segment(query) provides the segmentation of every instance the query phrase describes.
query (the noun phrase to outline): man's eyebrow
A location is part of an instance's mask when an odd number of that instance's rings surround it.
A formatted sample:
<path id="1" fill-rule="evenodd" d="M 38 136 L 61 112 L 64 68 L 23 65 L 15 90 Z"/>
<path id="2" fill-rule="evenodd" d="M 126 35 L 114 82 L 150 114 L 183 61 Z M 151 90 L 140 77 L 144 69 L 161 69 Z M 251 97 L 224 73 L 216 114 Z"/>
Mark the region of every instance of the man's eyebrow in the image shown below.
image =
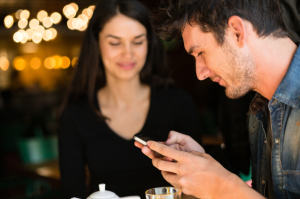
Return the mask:
<path id="1" fill-rule="evenodd" d="M 201 47 L 199 45 L 195 45 L 193 46 L 189 49 L 188 54 L 192 55 L 193 54 L 195 49 Z"/>
<path id="2" fill-rule="evenodd" d="M 109 37 L 111 37 L 116 39 L 120 39 L 122 38 L 112 35 L 107 35 L 106 38 Z M 142 34 L 137 36 L 136 35 L 135 39 L 140 38 L 144 36 L 146 36 L 146 34 Z"/>

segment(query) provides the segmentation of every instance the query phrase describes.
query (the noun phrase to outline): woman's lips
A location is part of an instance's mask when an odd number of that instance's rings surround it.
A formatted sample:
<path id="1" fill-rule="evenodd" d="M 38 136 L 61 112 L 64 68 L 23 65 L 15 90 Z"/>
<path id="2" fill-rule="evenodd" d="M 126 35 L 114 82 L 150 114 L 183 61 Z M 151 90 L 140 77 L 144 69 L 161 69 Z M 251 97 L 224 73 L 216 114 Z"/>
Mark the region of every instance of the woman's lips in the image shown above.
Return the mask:
<path id="1" fill-rule="evenodd" d="M 135 64 L 134 62 L 120 62 L 116 64 L 123 69 L 128 70 L 134 68 Z"/>

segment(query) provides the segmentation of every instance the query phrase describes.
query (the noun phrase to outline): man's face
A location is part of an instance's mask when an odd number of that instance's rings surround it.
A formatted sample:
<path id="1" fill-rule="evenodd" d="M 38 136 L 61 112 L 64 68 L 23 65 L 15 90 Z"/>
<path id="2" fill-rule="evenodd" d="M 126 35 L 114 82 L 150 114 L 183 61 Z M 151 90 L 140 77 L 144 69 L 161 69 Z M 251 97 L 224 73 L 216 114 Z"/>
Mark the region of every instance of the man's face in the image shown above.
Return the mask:
<path id="1" fill-rule="evenodd" d="M 242 96 L 252 89 L 255 82 L 254 77 L 254 62 L 250 55 L 239 49 L 234 49 L 227 40 L 225 35 L 225 41 L 222 46 L 218 44 L 213 34 L 209 32 L 207 33 L 203 32 L 198 25 L 191 25 L 187 23 L 182 34 L 185 48 L 188 53 L 195 57 L 196 65 L 196 73 L 199 80 L 203 80 L 209 78 L 213 81 L 218 83 L 222 86 L 226 87 L 226 93 L 227 97 L 234 99 Z"/>

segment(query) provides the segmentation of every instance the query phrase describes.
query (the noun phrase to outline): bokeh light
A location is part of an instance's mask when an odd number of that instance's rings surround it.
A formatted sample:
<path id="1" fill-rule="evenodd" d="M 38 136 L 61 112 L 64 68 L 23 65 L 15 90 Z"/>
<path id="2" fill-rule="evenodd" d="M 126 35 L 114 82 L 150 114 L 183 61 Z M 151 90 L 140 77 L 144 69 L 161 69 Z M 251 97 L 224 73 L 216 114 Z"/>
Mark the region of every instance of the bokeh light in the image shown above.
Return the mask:
<path id="1" fill-rule="evenodd" d="M 51 14 L 51 18 L 52 18 L 54 24 L 58 24 L 61 20 L 62 17 L 60 16 L 62 15 L 57 12 L 55 12 Z"/>
<path id="2" fill-rule="evenodd" d="M 23 30 L 19 30 L 20 33 L 22 33 L 22 38 L 20 42 L 23 44 L 27 42 L 28 38 L 28 36 L 27 32 Z"/>
<path id="3" fill-rule="evenodd" d="M 75 10 L 77 12 L 79 8 L 77 4 L 75 3 L 70 3 L 69 5 L 73 7 Z"/>
<path id="4" fill-rule="evenodd" d="M 36 19 L 32 19 L 31 21 L 30 19 L 29 26 L 31 29 L 36 29 L 38 27 L 39 23 L 40 22 Z"/>
<path id="5" fill-rule="evenodd" d="M 45 68 L 49 69 L 53 69 L 55 67 L 56 63 L 55 59 L 52 57 L 48 57 L 44 60 L 44 64 Z"/>
<path id="6" fill-rule="evenodd" d="M 52 34 L 53 34 L 51 30 L 46 30 L 43 34 L 43 39 L 46 41 L 48 41 L 52 39 Z"/>
<path id="7" fill-rule="evenodd" d="M 31 40 L 34 33 L 35 33 L 34 30 L 33 30 L 29 28 L 29 29 L 26 30 L 26 32 L 28 36 L 28 40 Z"/>
<path id="8" fill-rule="evenodd" d="M 49 15 L 48 14 L 45 10 L 42 10 L 38 12 L 37 17 L 40 22 L 43 22 L 44 18 L 45 18 Z"/>
<path id="9" fill-rule="evenodd" d="M 45 29 L 43 26 L 39 25 L 35 30 L 35 32 L 37 32 L 41 34 L 42 35 L 44 33 Z"/>
<path id="10" fill-rule="evenodd" d="M 27 20 L 29 18 L 30 14 L 31 13 L 27 10 L 22 10 L 20 14 L 20 19 L 26 19 Z"/>
<path id="11" fill-rule="evenodd" d="M 78 57 L 75 57 L 73 58 L 71 64 L 72 62 L 72 67 L 75 67 L 76 66 L 78 61 Z"/>
<path id="12" fill-rule="evenodd" d="M 90 10 L 94 11 L 95 7 L 96 6 L 92 5 L 87 8 L 92 9 Z"/>
<path id="13" fill-rule="evenodd" d="M 41 59 L 37 57 L 35 57 L 31 59 L 30 62 L 30 66 L 31 68 L 36 70 L 37 69 L 41 66 Z"/>
<path id="14" fill-rule="evenodd" d="M 53 25 L 53 21 L 51 17 L 46 17 L 45 19 L 44 17 L 43 23 L 44 27 L 48 28 L 52 26 Z"/>
<path id="15" fill-rule="evenodd" d="M 63 69 L 65 69 L 69 68 L 70 64 L 70 59 L 66 56 L 62 56 L 64 57 L 61 57 L 60 67 Z"/>
<path id="16" fill-rule="evenodd" d="M 13 39 L 16 43 L 17 43 L 21 41 L 23 37 L 22 32 L 21 34 L 18 30 L 15 34 L 14 32 Z"/>
<path id="17" fill-rule="evenodd" d="M 56 38 L 57 34 L 57 33 L 56 29 L 52 28 L 49 28 L 51 29 L 47 29 L 52 32 L 52 39 L 51 37 L 52 40 Z"/>
<path id="18" fill-rule="evenodd" d="M 21 57 L 16 57 L 13 61 L 14 68 L 19 71 L 22 71 L 26 66 L 26 61 Z"/>
<path id="19" fill-rule="evenodd" d="M 5 57 L 1 57 L 0 60 L 0 67 L 3 71 L 7 71 L 9 67 L 9 62 L 7 58 Z"/>
<path id="20" fill-rule="evenodd" d="M 14 20 L 12 16 L 10 15 L 9 15 L 5 17 L 4 20 L 4 24 L 6 28 L 8 28 L 12 27 L 12 26 L 14 22 Z"/>
<path id="21" fill-rule="evenodd" d="M 74 18 L 72 18 L 68 20 L 67 25 L 70 30 L 74 30 L 75 28 L 73 26 L 73 22 Z"/>
<path id="22" fill-rule="evenodd" d="M 43 38 L 41 33 L 37 32 L 36 31 L 32 37 L 32 41 L 35 43 L 40 43 L 42 39 Z"/>
<path id="23" fill-rule="evenodd" d="M 73 6 L 69 5 L 67 5 L 63 8 L 63 12 L 65 16 L 69 19 L 75 17 L 76 15 L 76 11 Z"/>
<path id="24" fill-rule="evenodd" d="M 20 10 L 16 11 L 15 16 L 17 19 L 20 19 L 20 15 L 22 11 L 22 9 L 18 9 Z"/>
<path id="25" fill-rule="evenodd" d="M 22 29 L 26 28 L 26 27 L 28 23 L 29 22 L 25 19 L 20 19 L 18 23 L 18 27 Z"/>

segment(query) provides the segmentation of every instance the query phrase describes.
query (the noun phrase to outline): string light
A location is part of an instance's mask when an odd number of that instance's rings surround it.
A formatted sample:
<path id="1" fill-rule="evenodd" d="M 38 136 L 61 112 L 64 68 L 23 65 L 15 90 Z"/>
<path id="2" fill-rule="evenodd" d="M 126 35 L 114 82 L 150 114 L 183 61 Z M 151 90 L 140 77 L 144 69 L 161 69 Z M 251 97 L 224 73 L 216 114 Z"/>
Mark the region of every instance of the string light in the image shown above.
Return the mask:
<path id="1" fill-rule="evenodd" d="M 26 19 L 27 20 L 29 18 L 30 14 L 31 13 L 27 10 L 22 10 L 20 14 L 20 18 L 22 19 Z"/>
<path id="2" fill-rule="evenodd" d="M 26 28 L 26 27 L 28 23 L 27 19 L 20 19 L 18 23 L 19 28 L 23 29 Z"/>
<path id="3" fill-rule="evenodd" d="M 37 17 L 40 22 L 43 22 L 44 18 L 45 18 L 49 15 L 48 14 L 45 10 L 42 10 L 38 12 Z"/>
<path id="4" fill-rule="evenodd" d="M 51 27 L 53 25 L 53 21 L 51 17 L 47 17 L 45 18 L 44 18 L 43 22 L 43 26 L 47 28 Z"/>
<path id="5" fill-rule="evenodd" d="M 55 12 L 51 14 L 51 18 L 52 18 L 54 24 L 58 24 L 61 20 L 62 17 L 61 16 L 58 12 Z"/>
<path id="6" fill-rule="evenodd" d="M 31 21 L 30 19 L 29 26 L 32 30 L 33 29 L 37 28 L 38 24 L 39 26 L 39 21 L 36 19 L 32 19 Z"/>
<path id="7" fill-rule="evenodd" d="M 51 40 L 55 39 L 57 35 L 57 33 L 56 29 L 52 28 L 49 28 L 51 29 L 47 29 L 52 32 L 52 35 Z"/>
<path id="8" fill-rule="evenodd" d="M 20 10 L 16 11 L 15 16 L 18 20 L 20 19 L 20 15 L 22 11 L 22 9 L 18 9 Z"/>
<path id="9" fill-rule="evenodd" d="M 13 61 L 14 68 L 19 71 L 22 71 L 26 66 L 26 61 L 21 57 L 16 57 Z"/>
<path id="10" fill-rule="evenodd" d="M 30 62 L 30 67 L 35 70 L 39 68 L 41 65 L 41 59 L 37 57 L 35 57 L 31 59 Z"/>
<path id="11" fill-rule="evenodd" d="M 12 27 L 12 26 L 14 22 L 14 20 L 12 16 L 10 15 L 9 15 L 5 17 L 4 20 L 4 24 L 6 28 L 8 28 Z"/>
<path id="12" fill-rule="evenodd" d="M 0 60 L 0 67 L 3 71 L 7 71 L 9 67 L 9 62 L 7 58 L 5 57 L 1 57 Z"/>
<path id="13" fill-rule="evenodd" d="M 35 32 L 33 36 L 32 37 L 32 41 L 35 43 L 40 43 L 42 39 L 43 38 L 41 33 L 39 32 Z"/>
<path id="14" fill-rule="evenodd" d="M 34 33 L 34 30 L 33 30 L 29 28 L 29 29 L 26 30 L 26 32 L 28 36 L 28 40 L 31 40 Z"/>

